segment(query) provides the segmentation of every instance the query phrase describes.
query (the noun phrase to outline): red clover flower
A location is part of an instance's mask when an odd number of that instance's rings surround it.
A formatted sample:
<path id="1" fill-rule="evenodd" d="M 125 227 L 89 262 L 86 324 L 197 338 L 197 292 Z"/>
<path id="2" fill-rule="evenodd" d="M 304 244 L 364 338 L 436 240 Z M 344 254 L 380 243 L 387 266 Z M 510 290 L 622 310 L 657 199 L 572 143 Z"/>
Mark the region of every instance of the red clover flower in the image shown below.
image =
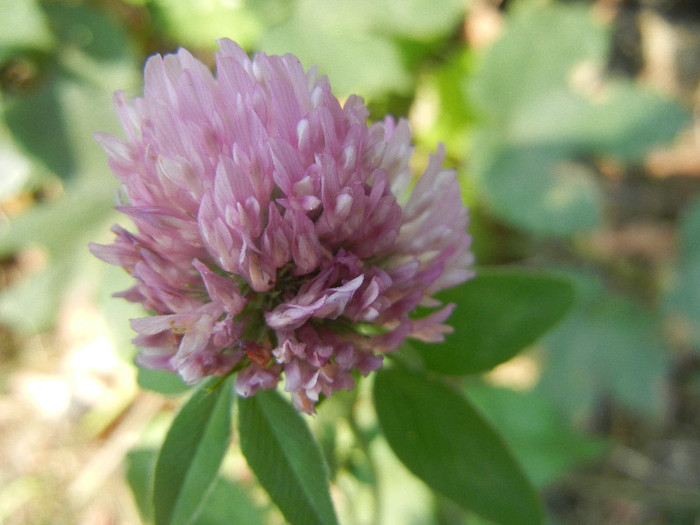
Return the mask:
<path id="1" fill-rule="evenodd" d="M 304 68 L 296 57 L 257 54 L 251 59 L 234 41 L 220 40 L 215 74 L 183 48 L 171 55 L 150 57 L 145 66 L 144 96 L 128 101 L 122 91 L 115 94 L 115 106 L 127 136 L 126 141 L 102 132 L 95 136 L 109 156 L 109 165 L 123 185 L 125 202 L 116 208 L 133 219 L 136 233 L 114 225 L 115 241 L 109 245 L 91 244 L 91 251 L 102 260 L 125 268 L 137 283 L 117 296 L 139 303 L 156 315 L 132 320 L 141 366 L 178 372 L 187 383 L 236 372 L 236 392 L 244 397 L 276 386 L 282 378 L 298 409 L 311 414 L 318 399 L 336 390 L 354 387 L 354 370 L 364 375 L 381 367 L 383 354 L 397 350 L 407 337 L 439 342 L 452 329 L 444 324 L 455 305 L 442 305 L 432 295 L 469 279 L 473 260 L 467 228 L 468 216 L 454 171 L 443 169 L 444 149 L 441 145 L 417 181 L 410 176 L 411 135 L 407 121 L 389 118 L 367 126 L 368 112 L 361 98 L 352 95 L 342 106 L 331 92 L 327 78 Z M 422 317 L 415 317 L 418 306 L 432 309 Z"/>

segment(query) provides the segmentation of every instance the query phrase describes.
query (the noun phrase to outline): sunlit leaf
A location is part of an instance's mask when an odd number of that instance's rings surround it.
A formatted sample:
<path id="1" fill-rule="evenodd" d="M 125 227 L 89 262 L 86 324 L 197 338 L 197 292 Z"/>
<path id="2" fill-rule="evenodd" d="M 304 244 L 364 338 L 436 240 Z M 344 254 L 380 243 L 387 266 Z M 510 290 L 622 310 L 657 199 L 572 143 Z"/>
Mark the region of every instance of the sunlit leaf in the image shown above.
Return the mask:
<path id="1" fill-rule="evenodd" d="M 470 138 L 468 132 L 477 123 L 477 114 L 470 99 L 465 94 L 461 84 L 474 73 L 474 52 L 466 49 L 456 55 L 439 64 L 431 74 L 420 76 L 413 107 L 413 130 L 417 139 L 433 148 L 439 143 L 444 143 L 447 151 L 454 155 L 467 150 Z"/>
<path id="2" fill-rule="evenodd" d="M 300 0 L 296 5 L 295 11 L 288 20 L 262 35 L 260 42 L 261 50 L 275 54 L 294 53 L 306 67 L 318 65 L 320 73 L 328 75 L 335 94 L 341 97 L 360 92 L 366 98 L 389 91 L 406 92 L 412 81 L 403 64 L 399 46 L 387 35 L 373 30 L 372 25 L 376 20 L 369 9 L 369 2 L 347 2 L 339 0 Z"/>
<path id="3" fill-rule="evenodd" d="M 541 235 L 565 236 L 597 226 L 603 215 L 603 195 L 593 171 L 579 159 L 597 156 L 611 156 L 626 160 L 636 160 L 653 146 L 671 140 L 689 121 L 687 113 L 679 106 L 630 82 L 612 81 L 600 78 L 608 44 L 608 34 L 583 6 L 551 3 L 543 6 L 534 4 L 516 9 L 510 16 L 503 36 L 484 53 L 479 70 L 465 85 L 465 91 L 476 103 L 482 117 L 482 126 L 474 138 L 470 165 L 486 204 L 495 215 L 518 227 Z"/>
<path id="4" fill-rule="evenodd" d="M 154 0 L 153 4 L 155 17 L 173 39 L 185 46 L 214 48 L 216 39 L 227 37 L 237 41 L 241 46 L 249 47 L 255 43 L 267 24 L 272 24 L 275 18 L 261 19 L 256 12 L 260 6 L 271 2 L 234 2 L 222 0 L 215 0 L 204 2 L 196 0 Z M 275 2 L 277 18 L 279 13 L 287 11 L 289 7 L 281 2 Z"/>
<path id="5" fill-rule="evenodd" d="M 10 57 L 13 51 L 25 48 L 30 48 L 46 50 L 50 48 L 53 42 L 53 36 L 49 29 L 46 17 L 36 0 L 6 0 L 0 3 L 0 20 L 2 20 L 2 31 L 0 31 L 0 64 Z"/>
<path id="6" fill-rule="evenodd" d="M 318 445 L 301 415 L 275 391 L 261 391 L 256 394 L 239 402 L 239 430 L 242 453 L 261 484 L 281 511 L 288 522 L 293 525 L 330 525 L 338 523 L 329 493 L 327 469 Z"/>
<path id="7" fill-rule="evenodd" d="M 0 240 L 0 255 L 6 256 L 27 247 L 39 246 L 46 250 L 52 259 L 57 260 L 71 257 L 79 246 L 84 248 L 87 254 L 87 236 L 90 232 L 90 227 L 101 226 L 113 213 L 114 199 L 116 184 L 110 179 L 100 184 L 97 180 L 83 182 L 78 186 L 71 186 L 69 191 L 52 201 L 35 206 L 9 223 Z"/>
<path id="8" fill-rule="evenodd" d="M 228 380 L 211 391 L 207 388 L 199 388 L 180 410 L 167 434 L 157 461 L 154 478 L 153 501 L 156 525 L 170 525 L 190 523 L 200 510 L 204 498 L 215 479 L 230 440 L 230 425 L 232 388 Z"/>
<path id="9" fill-rule="evenodd" d="M 95 131 L 117 131 L 117 120 L 112 108 L 112 93 L 119 88 L 127 88 L 134 85 L 138 68 L 135 55 L 122 28 L 110 17 L 85 5 L 50 2 L 43 5 L 58 42 L 51 61 L 41 63 L 42 70 L 37 75 L 37 85 L 28 90 L 14 93 L 4 100 L 4 116 L 16 142 L 47 168 L 63 179 L 99 174 L 101 169 L 107 172 L 104 154 L 91 138 Z"/>
<path id="10" fill-rule="evenodd" d="M 450 375 L 460 375 L 485 371 L 511 358 L 521 350 L 535 341 L 564 316 L 573 301 L 573 291 L 569 283 L 564 279 L 532 272 L 531 271 L 478 271 L 476 277 L 441 295 L 441 301 L 457 303 L 457 307 L 448 322 L 456 331 L 447 336 L 444 344 L 411 343 L 419 352 L 428 368 L 434 371 Z"/>
<path id="11" fill-rule="evenodd" d="M 13 194 L 21 190 L 27 183 L 30 177 L 32 170 L 32 165 L 28 158 L 20 152 L 6 129 L 0 124 L 0 163 L 3 167 L 3 177 L 0 178 L 0 201 L 6 200 Z"/>
<path id="12" fill-rule="evenodd" d="M 30 163 L 31 173 L 51 174 L 61 177 L 64 192 L 30 208 L 4 225 L 0 245 L 0 254 L 9 255 L 32 247 L 45 258 L 45 267 L 25 280 L 18 280 L 2 291 L 0 299 L 0 318 L 23 330 L 47 329 L 53 322 L 64 292 L 84 270 L 85 259 L 91 257 L 86 248 L 88 242 L 98 236 L 97 230 L 107 230 L 106 220 L 112 212 L 117 181 L 110 173 L 104 153 L 91 137 L 95 131 L 117 131 L 117 120 L 112 108 L 112 93 L 116 87 L 126 87 L 133 82 L 136 66 L 123 31 L 112 19 L 83 5 L 48 3 L 42 5 L 50 15 L 50 25 L 59 38 L 55 51 L 55 59 L 38 78 L 38 85 L 25 92 L 12 93 L 4 99 L 4 117 L 14 142 Z M 27 305 L 31 305 L 32 316 L 27 315 Z"/>
<path id="13" fill-rule="evenodd" d="M 502 525 L 533 525 L 542 523 L 541 508 L 536 494 L 500 437 L 466 399 L 439 380 L 402 369 L 386 369 L 376 373 L 374 389 L 375 404 L 380 424 L 388 442 L 401 461 L 417 476 L 433 489 L 453 500 L 460 505 Z"/>
<path id="14" fill-rule="evenodd" d="M 518 112 L 530 105 L 544 103 L 554 93 L 566 92 L 572 70 L 575 66 L 587 63 L 597 64 L 605 56 L 608 46 L 607 34 L 600 25 L 594 22 L 589 9 L 583 6 L 554 3 L 527 5 L 522 2 L 520 8 L 509 11 L 503 35 L 487 49 L 477 76 L 466 87 L 469 93 L 484 110 L 484 117 L 488 122 L 506 126 Z M 539 115 L 546 120 L 552 115 Z"/>
<path id="15" fill-rule="evenodd" d="M 419 40 L 427 40 L 452 33 L 463 20 L 466 8 L 466 2 L 462 0 L 445 0 L 438 2 L 427 2 L 423 0 L 366 0 L 363 2 L 371 12 L 374 22 L 380 31 L 385 31 L 408 38 Z"/>

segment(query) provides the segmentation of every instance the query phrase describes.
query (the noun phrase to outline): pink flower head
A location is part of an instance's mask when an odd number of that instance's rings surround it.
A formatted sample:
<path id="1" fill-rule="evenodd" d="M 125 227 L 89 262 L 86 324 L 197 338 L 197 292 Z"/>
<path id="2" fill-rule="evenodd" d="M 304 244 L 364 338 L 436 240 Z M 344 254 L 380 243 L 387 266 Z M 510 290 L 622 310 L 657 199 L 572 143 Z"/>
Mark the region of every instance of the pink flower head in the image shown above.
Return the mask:
<path id="1" fill-rule="evenodd" d="M 368 111 L 361 99 L 352 95 L 343 105 L 332 95 L 327 78 L 318 76 L 315 68 L 305 71 L 296 57 L 257 54 L 251 60 L 234 41 L 220 40 L 215 75 L 183 48 L 173 55 L 151 57 L 146 63 L 144 95 L 128 102 L 123 92 L 115 93 L 115 106 L 127 135 L 125 140 L 103 133 L 95 136 L 109 156 L 109 165 L 123 185 L 126 203 L 118 208 L 135 223 L 135 234 L 115 225 L 116 240 L 110 245 L 91 244 L 92 253 L 106 262 L 124 267 L 135 279 L 135 285 L 119 295 L 157 314 L 132 321 L 142 365 L 177 372 L 190 384 L 208 376 L 237 372 L 236 390 L 246 397 L 261 388 L 274 388 L 282 378 L 298 409 L 311 413 L 320 397 L 354 385 L 353 371 L 364 375 L 381 367 L 383 354 L 397 349 L 407 337 L 439 342 L 450 328 L 443 324 L 455 305 L 442 305 L 431 296 L 470 277 L 472 258 L 467 227 L 468 217 L 454 172 L 442 168 L 445 153 L 441 146 L 416 183 L 410 176 L 411 136 L 407 121 L 389 119 L 367 126 Z M 435 309 L 428 316 L 415 317 L 418 305 Z"/>

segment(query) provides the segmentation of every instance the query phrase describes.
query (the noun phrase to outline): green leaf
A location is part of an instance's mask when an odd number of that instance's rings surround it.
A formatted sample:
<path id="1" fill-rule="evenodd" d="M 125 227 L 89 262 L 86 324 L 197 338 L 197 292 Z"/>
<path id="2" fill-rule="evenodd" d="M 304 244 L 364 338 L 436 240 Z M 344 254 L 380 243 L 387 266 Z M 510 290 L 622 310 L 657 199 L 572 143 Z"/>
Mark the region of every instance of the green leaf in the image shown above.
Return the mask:
<path id="1" fill-rule="evenodd" d="M 275 391 L 261 391 L 251 397 L 239 401 L 239 429 L 242 453 L 263 487 L 281 511 L 287 521 L 293 525 L 331 525 L 337 522 L 329 491 L 327 470 L 318 445 L 301 415 Z"/>
<path id="2" fill-rule="evenodd" d="M 466 4 L 463 0 L 443 0 L 439 2 L 427 2 L 423 0 L 365 0 L 363 3 L 378 28 L 378 32 L 387 32 L 406 38 L 425 41 L 449 34 L 455 30 L 464 19 Z"/>
<path id="3" fill-rule="evenodd" d="M 534 342 L 563 317 L 573 302 L 574 297 L 571 285 L 562 278 L 522 271 L 485 271 L 478 272 L 476 277 L 440 296 L 442 301 L 457 303 L 457 308 L 448 322 L 456 331 L 447 336 L 444 344 L 410 343 L 421 355 L 427 368 L 443 374 L 458 375 L 482 372 L 508 360 L 524 348 Z"/>
<path id="4" fill-rule="evenodd" d="M 410 70 L 416 59 L 415 53 L 422 55 L 429 51 L 426 42 L 433 43 L 452 35 L 464 19 L 465 5 L 462 0 L 443 0 L 439 2 L 426 2 L 422 0 L 355 0 L 351 3 L 344 0 L 298 0 L 288 18 L 275 25 L 261 35 L 259 46 L 265 52 L 278 54 L 294 53 L 306 67 L 317 65 L 321 74 L 328 75 L 335 94 L 344 97 L 356 92 L 367 98 L 380 98 L 388 93 L 408 95 L 415 77 Z"/>
<path id="5" fill-rule="evenodd" d="M 609 83 L 603 96 L 598 100 L 593 101 L 590 111 L 580 119 L 581 139 L 594 153 L 613 156 L 619 159 L 633 161 L 642 157 L 654 146 L 667 143 L 673 139 L 683 127 L 691 123 L 690 114 L 678 104 L 640 85 L 620 81 Z"/>
<path id="6" fill-rule="evenodd" d="M 114 215 L 113 207 L 116 184 L 111 180 L 86 179 L 77 184 L 69 186 L 64 194 L 54 200 L 36 205 L 10 222 L 0 238 L 0 256 L 6 256 L 25 248 L 39 246 L 46 249 L 51 259 L 55 261 L 74 258 L 77 249 L 87 253 L 87 241 L 98 227 L 104 228 L 105 221 Z"/>
<path id="7" fill-rule="evenodd" d="M 299 0 L 290 18 L 261 36 L 260 47 L 264 52 L 279 54 L 292 53 L 298 57 L 306 68 L 317 65 L 321 74 L 328 75 L 334 92 L 337 96 L 347 96 L 353 93 L 362 93 L 366 98 L 391 91 L 405 93 L 413 80 L 404 66 L 398 44 L 384 33 L 375 30 L 373 26 L 377 21 L 376 1 L 364 0 L 350 3 L 343 0 Z"/>
<path id="8" fill-rule="evenodd" d="M 32 166 L 30 161 L 17 147 L 4 123 L 0 123 L 0 163 L 3 167 L 3 176 L 0 180 L 0 201 L 3 202 L 27 186 L 32 174 Z"/>
<path id="9" fill-rule="evenodd" d="M 468 131 L 474 127 L 477 117 L 472 103 L 467 98 L 462 87 L 463 80 L 473 74 L 475 56 L 472 50 L 465 49 L 446 60 L 428 74 L 420 76 L 413 107 L 426 108 L 425 115 L 421 114 L 420 125 L 416 125 L 413 130 L 417 142 L 433 146 L 443 142 L 447 151 L 456 154 L 467 150 L 470 138 Z"/>
<path id="10" fill-rule="evenodd" d="M 73 278 L 75 269 L 64 260 L 59 264 L 53 264 L 36 274 L 23 279 L 0 291 L 0 321 L 20 332 L 29 333 L 38 332 L 49 329 L 53 325 L 57 313 L 61 306 L 61 299 L 66 289 L 65 278 Z"/>
<path id="11" fill-rule="evenodd" d="M 417 476 L 433 489 L 454 501 L 464 508 L 502 525 L 534 525 L 542 523 L 542 511 L 536 494 L 500 437 L 466 399 L 440 381 L 411 371 L 400 369 L 384 369 L 375 374 L 374 396 L 378 419 L 388 442 L 400 460 Z"/>
<path id="12" fill-rule="evenodd" d="M 577 289 L 576 302 L 568 317 L 541 341 L 547 359 L 539 385 L 559 409 L 574 420 L 579 420 L 592 412 L 602 396 L 610 396 L 627 407 L 640 412 L 649 412 L 658 407 L 668 364 L 668 354 L 659 320 L 654 314 L 623 295 L 607 291 L 599 278 L 590 275 L 571 272 L 570 279 Z"/>
<path id="13" fill-rule="evenodd" d="M 117 131 L 118 121 L 113 111 L 112 94 L 116 87 L 127 88 L 137 83 L 137 63 L 124 32 L 114 20 L 84 5 L 67 5 L 57 2 L 48 2 L 45 6 L 51 24 L 60 41 L 55 54 L 43 67 L 35 88 L 6 97 L 4 116 L 17 144 L 55 174 L 66 180 L 108 172 L 104 154 L 91 137 L 95 131 Z"/>
<path id="14" fill-rule="evenodd" d="M 619 159 L 632 160 L 639 158 L 652 146 L 670 141 L 677 133 L 680 127 L 689 122 L 688 113 L 680 106 L 643 87 L 629 82 L 619 80 L 607 82 L 604 89 L 594 97 L 576 93 L 569 89 L 552 86 L 545 90 L 546 96 L 523 102 L 521 107 L 511 115 L 507 127 L 506 142 L 513 147 L 527 148 L 535 146 L 570 156 L 583 152 L 613 156 Z"/>
<path id="15" fill-rule="evenodd" d="M 231 38 L 244 47 L 253 47 L 261 33 L 270 20 L 261 18 L 256 11 L 260 9 L 260 4 L 272 3 L 275 9 L 266 9 L 274 12 L 273 20 L 288 9 L 287 5 L 279 1 L 255 2 L 232 2 L 224 0 L 214 0 L 204 3 L 198 0 L 154 0 L 152 4 L 155 17 L 158 22 L 169 34 L 170 38 L 187 46 L 210 48 L 215 47 L 215 40 L 224 37 Z"/>
<path id="16" fill-rule="evenodd" d="M 7 255 L 29 247 L 41 249 L 47 256 L 46 267 L 39 273 L 14 283 L 0 293 L 0 318 L 24 330 L 43 330 L 52 325 L 66 289 L 78 278 L 85 279 L 86 259 L 93 259 L 87 249 L 87 242 L 96 238 L 95 230 L 107 231 L 106 219 L 113 214 L 114 197 L 118 182 L 109 172 L 104 153 L 91 137 L 95 131 L 116 131 L 118 120 L 113 112 L 111 96 L 115 86 L 126 87 L 132 84 L 136 68 L 124 33 L 114 21 L 85 6 L 67 6 L 56 2 L 43 5 L 59 38 L 54 60 L 38 78 L 38 85 L 34 89 L 9 95 L 3 100 L 4 114 L 13 142 L 32 164 L 29 168 L 32 174 L 45 175 L 48 170 L 64 179 L 63 194 L 34 206 L 12 220 L 0 234 L 0 253 Z"/>
<path id="17" fill-rule="evenodd" d="M 670 286 L 664 295 L 664 311 L 670 318 L 670 325 L 674 331 L 675 338 L 684 343 L 689 347 L 700 353 L 700 255 L 691 256 L 685 255 L 678 263 L 673 270 L 670 280 Z"/>
<path id="18" fill-rule="evenodd" d="M 499 388 L 480 382 L 475 384 L 469 384 L 465 390 L 467 396 L 501 434 L 532 481 L 538 487 L 544 487 L 556 481 L 571 467 L 584 460 L 591 459 L 601 454 L 606 449 L 601 439 L 593 439 L 575 430 L 572 426 L 555 408 L 550 400 L 539 391 L 516 391 L 504 388 Z"/>
<path id="19" fill-rule="evenodd" d="M 545 5 L 527 6 L 511 12 L 504 35 L 481 56 L 481 67 L 465 86 L 465 93 L 471 97 L 483 117 L 482 127 L 475 135 L 471 150 L 470 171 L 491 211 L 513 225 L 541 235 L 566 236 L 596 227 L 603 217 L 603 193 L 591 168 L 579 159 L 603 155 L 630 161 L 640 158 L 653 146 L 670 140 L 689 122 L 689 116 L 681 107 L 631 82 L 596 79 L 606 58 L 609 36 L 594 20 L 588 8 L 554 2 Z"/>
<path id="20" fill-rule="evenodd" d="M 94 180 L 81 180 L 79 184 L 72 185 L 67 192 L 53 201 L 36 205 L 12 221 L 7 229 L 0 234 L 0 255 L 7 256 L 27 248 L 40 248 L 47 256 L 47 264 L 39 272 L 18 281 L 0 291 L 0 319 L 26 332 L 47 329 L 52 325 L 68 283 L 78 276 L 84 277 L 88 261 L 93 258 L 86 247 L 98 227 L 106 228 L 104 221 L 113 214 L 114 185 Z"/>
<path id="21" fill-rule="evenodd" d="M 515 226 L 543 235 L 563 237 L 581 230 L 591 230 L 601 221 L 603 206 L 603 195 L 590 169 L 583 164 L 570 161 L 566 149 L 548 144 L 521 146 L 502 144 L 490 151 L 488 143 L 495 137 L 501 136 L 497 130 L 480 131 L 475 138 L 474 149 L 483 151 L 474 158 L 476 163 L 479 155 L 485 157 L 480 167 L 476 167 L 478 184 L 490 209 Z"/>
<path id="22" fill-rule="evenodd" d="M 680 230 L 681 239 L 680 237 L 681 249 L 685 255 L 691 257 L 700 257 L 700 235 L 697 234 L 700 232 L 700 199 L 697 199 L 683 212 Z"/>
<path id="23" fill-rule="evenodd" d="M 518 9 L 509 13 L 505 30 L 499 39 L 485 51 L 481 68 L 476 77 L 467 86 L 468 93 L 484 108 L 484 115 L 490 122 L 505 125 L 523 108 L 548 100 L 553 91 L 560 92 L 566 89 L 573 67 L 584 62 L 598 62 L 607 54 L 608 38 L 602 27 L 594 22 L 589 9 L 583 6 L 554 3 L 542 5 L 532 6 L 523 5 Z M 540 114 L 541 118 L 547 119 L 549 115 Z"/>
<path id="24" fill-rule="evenodd" d="M 260 525 L 267 522 L 264 518 L 264 514 L 262 510 L 252 503 L 250 498 L 238 484 L 223 478 L 218 478 L 208 495 L 199 515 L 193 523 L 197 525 L 229 525 L 233 524 Z"/>
<path id="25" fill-rule="evenodd" d="M 10 57 L 12 51 L 16 49 L 31 48 L 46 50 L 51 47 L 53 40 L 45 15 L 35 0 L 7 0 L 0 3 L 0 19 L 2 23 L 3 29 L 0 33 L 0 64 Z"/>
<path id="26" fill-rule="evenodd" d="M 131 451 L 127 454 L 126 461 L 126 479 L 134 497 L 139 512 L 144 522 L 148 522 L 153 514 L 153 502 L 151 496 L 153 484 L 153 474 L 159 451 L 151 449 L 136 449 Z"/>
<path id="27" fill-rule="evenodd" d="M 191 387 L 184 382 L 178 374 L 163 370 L 157 370 L 138 367 L 137 376 L 138 385 L 142 388 L 167 395 L 178 395 L 188 391 Z"/>
<path id="28" fill-rule="evenodd" d="M 104 10 L 83 3 L 63 2 L 42 2 L 51 27 L 59 42 L 62 54 L 70 48 L 70 53 L 74 53 L 78 50 L 100 61 L 100 68 L 106 70 L 112 61 L 132 60 L 129 56 L 135 48 L 130 44 L 129 35 L 125 30 L 126 26 L 120 24 L 117 17 L 111 16 Z M 67 57 L 62 55 L 61 59 L 65 61 Z"/>
<path id="29" fill-rule="evenodd" d="M 230 427 L 232 388 L 229 379 L 212 391 L 200 387 L 181 409 L 168 432 L 158 458 L 154 478 L 153 500 L 156 525 L 170 525 L 190 523 L 199 511 L 204 498 L 215 479 L 221 462 L 228 447 L 230 436 Z"/>
<path id="30" fill-rule="evenodd" d="M 5 117 L 8 125 L 16 139 L 25 149 L 29 153 L 38 159 L 52 172 L 66 179 L 75 176 L 76 164 L 74 146 L 69 137 L 66 128 L 63 107 L 60 99 L 64 83 L 60 79 L 24 96 L 9 98 L 5 112 Z"/>
<path id="31" fill-rule="evenodd" d="M 263 525 L 263 510 L 253 504 L 246 488 L 227 479 L 219 477 L 209 491 L 199 514 L 192 523 L 196 525 L 220 525 L 228 524 Z M 151 490 L 153 486 L 153 476 L 159 451 L 151 449 L 139 449 L 128 452 L 127 461 L 126 477 L 144 523 L 149 523 L 153 513 L 153 505 L 151 499 Z"/>
<path id="32" fill-rule="evenodd" d="M 674 331 L 675 338 L 700 353 L 700 234 L 700 200 L 696 200 L 683 214 L 680 230 L 680 258 L 670 272 L 669 284 L 664 294 L 663 301 L 664 310 L 671 320 L 669 324 Z"/>

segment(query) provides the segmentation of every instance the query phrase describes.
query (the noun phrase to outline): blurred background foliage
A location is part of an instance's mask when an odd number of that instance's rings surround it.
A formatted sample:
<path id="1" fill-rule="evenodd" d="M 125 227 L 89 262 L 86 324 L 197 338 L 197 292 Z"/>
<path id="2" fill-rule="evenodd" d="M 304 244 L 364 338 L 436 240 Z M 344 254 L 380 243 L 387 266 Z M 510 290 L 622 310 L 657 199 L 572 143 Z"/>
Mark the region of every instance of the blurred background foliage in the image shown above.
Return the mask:
<path id="1" fill-rule="evenodd" d="M 230 37 L 252 52 L 295 53 L 307 67 L 317 64 L 339 97 L 361 93 L 376 119 L 388 112 L 411 119 L 420 164 L 439 141 L 446 143 L 450 165 L 459 171 L 465 202 L 472 208 L 474 245 L 479 267 L 515 266 L 563 276 L 575 286 L 574 305 L 565 319 L 527 350 L 482 378 L 455 380 L 500 431 L 545 499 L 549 523 L 696 524 L 700 518 L 700 123 L 700 9 L 694 0 L 436 0 L 44 0 L 0 0 L 0 464 L 0 523 L 135 523 L 149 505 L 142 492 L 149 482 L 156 448 L 180 398 L 149 393 L 138 385 L 175 395 L 184 389 L 174 378 L 139 371 L 138 383 L 127 321 L 138 310 L 109 296 L 128 286 L 129 276 L 94 259 L 86 250 L 87 241 L 109 242 L 117 186 L 91 133 L 99 130 L 120 134 L 110 99 L 116 88 L 137 96 L 145 57 L 186 47 L 211 66 L 216 37 Z M 379 523 L 483 523 L 427 492 L 388 452 L 362 390 L 330 400 L 312 423 L 330 462 L 334 493 L 343 524 L 372 522 L 370 481 L 381 480 Z M 278 519 L 252 484 L 242 459 L 233 452 L 199 523 L 262 523 Z M 546 289 L 511 299 L 515 319 L 547 301 Z M 484 312 L 500 292 L 484 285 Z M 363 435 L 364 447 L 349 444 Z"/>

